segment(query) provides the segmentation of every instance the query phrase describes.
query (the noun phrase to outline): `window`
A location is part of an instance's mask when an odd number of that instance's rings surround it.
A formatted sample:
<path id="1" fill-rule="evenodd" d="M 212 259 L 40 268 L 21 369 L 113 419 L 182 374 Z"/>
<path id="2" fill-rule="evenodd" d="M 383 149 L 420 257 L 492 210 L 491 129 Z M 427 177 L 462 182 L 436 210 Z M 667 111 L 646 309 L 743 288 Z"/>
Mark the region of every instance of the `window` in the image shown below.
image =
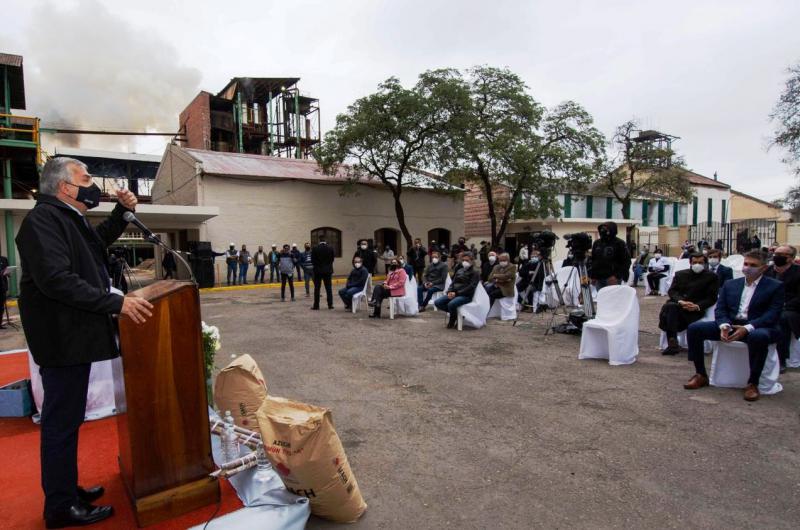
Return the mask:
<path id="1" fill-rule="evenodd" d="M 723 199 L 721 202 L 721 223 L 726 223 L 727 221 L 727 201 Z"/>
<path id="2" fill-rule="evenodd" d="M 707 207 L 707 226 L 711 226 L 712 225 L 713 217 L 713 202 L 712 198 L 708 198 Z"/>
<path id="3" fill-rule="evenodd" d="M 672 226 L 676 228 L 679 224 L 679 209 L 680 211 L 679 203 L 675 202 L 673 202 L 673 215 Z"/>
<path id="4" fill-rule="evenodd" d="M 329 227 L 320 227 L 312 230 L 310 234 L 310 241 L 312 245 L 317 245 L 321 239 L 324 239 L 327 243 L 334 251 L 336 257 L 342 257 L 342 246 L 341 231 L 337 229 Z"/>
<path id="5" fill-rule="evenodd" d="M 592 218 L 593 216 L 593 196 L 591 195 L 587 195 L 586 198 L 586 218 Z"/>
<path id="6" fill-rule="evenodd" d="M 643 200 L 642 203 L 642 226 L 646 227 L 649 226 L 649 218 L 650 214 L 649 209 L 649 203 L 647 200 Z"/>
<path id="7" fill-rule="evenodd" d="M 607 197 L 606 200 L 606 218 L 608 219 L 612 219 L 613 217 L 613 200 L 611 197 Z"/>
<path id="8" fill-rule="evenodd" d="M 658 226 L 663 226 L 665 223 L 665 204 L 663 200 L 659 200 L 658 205 Z"/>
<path id="9" fill-rule="evenodd" d="M 570 218 L 572 215 L 572 195 L 568 193 L 564 195 L 564 205 L 563 218 Z"/>

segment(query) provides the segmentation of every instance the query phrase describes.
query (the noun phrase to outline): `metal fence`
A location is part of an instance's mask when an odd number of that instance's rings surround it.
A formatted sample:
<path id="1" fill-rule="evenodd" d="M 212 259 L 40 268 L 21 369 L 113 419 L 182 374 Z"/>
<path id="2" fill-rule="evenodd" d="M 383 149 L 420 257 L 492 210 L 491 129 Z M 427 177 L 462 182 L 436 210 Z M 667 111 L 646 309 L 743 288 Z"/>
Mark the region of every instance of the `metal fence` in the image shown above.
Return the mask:
<path id="1" fill-rule="evenodd" d="M 704 223 L 689 227 L 689 242 L 699 247 L 701 242 L 707 242 L 711 247 L 720 248 L 727 254 L 740 254 L 752 249 L 772 245 L 776 240 L 777 224 L 776 220 L 762 219 L 751 219 L 727 223 Z"/>

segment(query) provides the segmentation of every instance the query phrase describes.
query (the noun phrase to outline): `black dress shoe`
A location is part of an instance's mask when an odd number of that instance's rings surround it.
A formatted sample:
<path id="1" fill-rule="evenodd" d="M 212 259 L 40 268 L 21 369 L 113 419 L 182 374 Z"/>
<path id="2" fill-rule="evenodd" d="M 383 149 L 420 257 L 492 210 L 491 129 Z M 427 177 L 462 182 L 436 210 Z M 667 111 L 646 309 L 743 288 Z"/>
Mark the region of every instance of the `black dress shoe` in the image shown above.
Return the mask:
<path id="1" fill-rule="evenodd" d="M 319 310 L 319 307 L 315 307 L 313 306 L 309 309 L 314 310 Z"/>
<path id="2" fill-rule="evenodd" d="M 87 503 L 91 503 L 96 500 L 100 498 L 104 495 L 104 488 L 101 486 L 96 486 L 86 489 L 78 486 L 77 491 L 79 499 Z"/>
<path id="3" fill-rule="evenodd" d="M 104 520 L 112 516 L 114 511 L 112 506 L 94 506 L 90 504 L 78 501 L 67 509 L 45 518 L 45 524 L 48 529 L 72 527 L 73 526 L 87 526 Z"/>

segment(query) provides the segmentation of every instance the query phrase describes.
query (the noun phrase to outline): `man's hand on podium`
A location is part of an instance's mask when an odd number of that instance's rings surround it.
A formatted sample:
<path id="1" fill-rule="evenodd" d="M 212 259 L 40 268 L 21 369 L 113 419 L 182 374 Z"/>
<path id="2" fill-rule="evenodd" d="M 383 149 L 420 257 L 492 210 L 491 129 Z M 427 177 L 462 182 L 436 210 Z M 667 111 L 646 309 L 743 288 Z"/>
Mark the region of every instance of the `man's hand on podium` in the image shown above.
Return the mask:
<path id="1" fill-rule="evenodd" d="M 144 322 L 149 317 L 153 315 L 150 310 L 154 307 L 147 300 L 127 294 L 124 298 L 121 314 L 127 315 L 134 323 L 139 324 Z"/>

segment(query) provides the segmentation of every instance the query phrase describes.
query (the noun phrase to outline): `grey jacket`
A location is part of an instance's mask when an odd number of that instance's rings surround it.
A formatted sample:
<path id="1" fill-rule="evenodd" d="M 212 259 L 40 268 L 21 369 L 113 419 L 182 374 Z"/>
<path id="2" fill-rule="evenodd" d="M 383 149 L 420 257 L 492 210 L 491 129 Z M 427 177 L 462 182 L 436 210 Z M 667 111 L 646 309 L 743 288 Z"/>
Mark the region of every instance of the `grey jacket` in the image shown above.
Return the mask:
<path id="1" fill-rule="evenodd" d="M 446 264 L 441 261 L 438 264 L 430 263 L 424 273 L 423 280 L 442 290 L 444 289 L 448 272 L 448 268 Z"/>
<path id="2" fill-rule="evenodd" d="M 294 270 L 295 264 L 295 260 L 291 253 L 284 253 L 282 252 L 279 257 L 278 269 L 282 275 L 292 276 Z"/>

